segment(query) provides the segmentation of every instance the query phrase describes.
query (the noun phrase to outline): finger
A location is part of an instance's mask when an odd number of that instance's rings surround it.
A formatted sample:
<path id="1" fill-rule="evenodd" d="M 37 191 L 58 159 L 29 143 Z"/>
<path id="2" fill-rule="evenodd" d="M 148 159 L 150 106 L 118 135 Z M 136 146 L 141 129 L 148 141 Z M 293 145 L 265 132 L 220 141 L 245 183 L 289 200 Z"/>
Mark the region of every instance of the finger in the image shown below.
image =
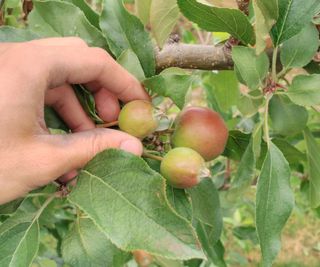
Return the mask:
<path id="1" fill-rule="evenodd" d="M 62 37 L 57 37 L 55 38 L 49 38 L 33 40 L 28 42 L 27 43 L 45 46 L 73 46 L 84 47 L 88 47 L 87 43 L 82 39 L 78 37 L 66 37 L 60 38 Z M 4 52 L 8 49 L 13 47 L 13 46 L 17 45 L 17 43 L 5 42 L 1 43 L 0 44 L 0 53 Z"/>
<path id="2" fill-rule="evenodd" d="M 79 173 L 75 170 L 71 171 L 68 173 L 61 176 L 58 180 L 58 181 L 62 183 L 66 183 L 75 178 L 78 174 Z"/>
<path id="3" fill-rule="evenodd" d="M 5 51 L 6 53 L 6 50 L 10 49 L 14 43 L 0 43 L 0 54 L 4 53 Z"/>
<path id="4" fill-rule="evenodd" d="M 129 73 L 110 56 L 107 52 L 100 48 L 68 47 L 50 47 L 50 49 L 41 49 L 41 54 L 39 57 L 39 46 L 35 45 L 32 53 L 36 53 L 33 58 L 45 59 L 46 67 L 45 69 L 41 68 L 48 76 L 45 80 L 50 88 L 58 87 L 66 83 L 73 84 L 85 84 L 89 83 L 89 89 L 98 90 L 101 88 L 106 88 L 118 98 L 121 100 L 126 102 L 137 99 L 144 99 L 149 100 L 149 96 L 136 78 Z"/>
<path id="5" fill-rule="evenodd" d="M 64 38 L 58 37 L 52 37 L 54 38 L 49 38 L 33 40 L 28 43 L 39 45 L 48 46 L 73 46 L 88 47 L 87 43 L 82 39 L 78 37 L 62 37 Z"/>
<path id="6" fill-rule="evenodd" d="M 99 117 L 106 122 L 112 122 L 117 120 L 120 112 L 120 106 L 117 97 L 108 91 L 106 89 L 102 88 L 94 94 L 95 104 L 96 102 L 96 107 Z"/>
<path id="7" fill-rule="evenodd" d="M 88 116 L 83 109 L 75 94 L 75 93 L 70 85 L 63 85 L 63 86 L 47 91 L 45 98 L 45 103 L 50 106 L 53 107 L 63 120 L 69 127 L 73 132 L 77 132 L 91 129 L 95 128 L 95 124 L 93 122 Z"/>
<path id="8" fill-rule="evenodd" d="M 138 139 L 123 132 L 109 129 L 94 129 L 94 130 L 65 135 L 57 135 L 53 136 L 43 135 L 37 137 L 37 144 L 33 146 L 33 153 L 36 158 L 38 158 L 37 165 L 37 170 L 35 170 L 35 177 L 39 177 L 39 180 L 30 179 L 30 187 L 36 188 L 56 179 L 66 173 L 81 168 L 98 153 L 109 148 L 118 148 L 137 155 L 141 155 L 143 150 L 142 144 Z M 34 166 L 34 159 L 31 165 Z"/>

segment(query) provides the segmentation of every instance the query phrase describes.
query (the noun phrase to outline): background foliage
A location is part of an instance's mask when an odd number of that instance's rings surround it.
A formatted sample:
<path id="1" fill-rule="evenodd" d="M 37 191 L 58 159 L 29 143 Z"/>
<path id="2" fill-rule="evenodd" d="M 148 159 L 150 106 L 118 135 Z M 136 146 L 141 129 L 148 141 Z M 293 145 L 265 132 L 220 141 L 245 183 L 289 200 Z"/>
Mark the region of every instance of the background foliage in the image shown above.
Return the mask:
<path id="1" fill-rule="evenodd" d="M 240 1 L 240 11 L 235 1 L 203 0 L 144 0 L 128 1 L 110 0 L 101 1 L 67 0 L 26 1 L 8 0 L 1 2 L 0 42 L 18 42 L 53 36 L 77 36 L 85 40 L 89 45 L 104 48 L 122 65 L 142 82 L 153 97 L 154 104 L 166 110 L 168 118 L 161 122 L 161 132 L 154 136 L 163 148 L 157 154 L 161 155 L 170 148 L 168 130 L 172 125 L 175 115 L 186 105 L 207 106 L 219 112 L 225 120 L 230 131 L 228 143 L 223 155 L 208 164 L 212 176 L 195 187 L 186 191 L 170 188 L 159 173 L 159 163 L 151 159 L 143 159 L 115 150 L 108 150 L 98 155 L 80 172 L 76 187 L 52 184 L 31 193 L 25 198 L 0 206 L 0 266 L 137 266 L 132 255 L 137 250 L 144 250 L 153 255 L 153 266 L 255 266 L 260 262 L 265 266 L 277 265 L 296 266 L 318 266 L 320 246 L 319 240 L 320 192 L 320 116 L 319 16 L 320 5 L 318 0 L 262 0 Z M 159 72 L 157 68 L 157 49 L 179 44 L 172 34 L 178 35 L 181 41 L 190 44 L 223 46 L 225 52 L 234 62 L 233 70 L 210 71 L 198 70 L 192 71 L 171 67 Z M 97 124 L 103 123 L 96 112 L 93 98 L 82 85 L 74 85 L 77 95 L 86 111 Z M 53 132 L 68 132 L 68 128 L 50 108 L 46 108 L 46 123 Z M 153 142 L 145 140 L 147 149 L 157 150 Z"/>

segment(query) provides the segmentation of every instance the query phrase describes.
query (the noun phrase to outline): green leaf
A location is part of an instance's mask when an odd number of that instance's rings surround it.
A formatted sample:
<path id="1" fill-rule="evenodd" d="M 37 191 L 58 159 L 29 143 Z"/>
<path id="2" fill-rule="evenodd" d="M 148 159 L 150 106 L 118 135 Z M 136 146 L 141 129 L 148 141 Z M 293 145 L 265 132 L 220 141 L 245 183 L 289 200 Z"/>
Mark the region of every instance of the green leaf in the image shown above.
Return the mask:
<path id="1" fill-rule="evenodd" d="M 320 63 L 314 62 L 316 61 L 311 61 L 308 65 L 303 68 L 310 74 L 320 74 Z"/>
<path id="2" fill-rule="evenodd" d="M 203 248 L 207 256 L 210 261 L 218 266 L 225 266 L 223 258 L 224 250 L 220 240 L 223 225 L 222 218 L 222 212 L 220 206 L 219 194 L 212 180 L 208 178 L 203 180 L 200 184 L 194 187 L 187 190 L 187 191 L 190 196 L 192 204 L 193 215 L 198 235 Z"/>
<path id="3" fill-rule="evenodd" d="M 278 16 L 278 1 L 276 0 L 254 0 L 252 2 L 254 10 L 256 23 L 255 31 L 256 33 L 256 53 L 259 54 L 265 50 L 266 46 L 266 40 L 269 36 L 269 32 L 276 21 L 276 20 Z"/>
<path id="4" fill-rule="evenodd" d="M 301 163 L 305 162 L 307 158 L 306 159 L 306 155 L 299 150 L 293 145 L 284 139 L 282 138 L 273 138 L 272 141 L 281 151 L 286 159 L 288 161 L 290 166 L 294 167 Z M 268 151 L 268 149 L 267 144 L 263 141 L 261 145 L 261 154 L 259 159 L 258 160 L 257 164 L 257 168 L 261 168 L 264 160 Z"/>
<path id="5" fill-rule="evenodd" d="M 30 266 L 37 254 L 39 246 L 39 222 L 38 220 L 43 211 L 47 206 L 53 199 L 53 197 L 49 197 L 44 203 L 38 211 L 34 212 L 23 211 L 23 205 L 8 219 L 4 223 L 0 225 L 0 266 Z"/>
<path id="6" fill-rule="evenodd" d="M 242 189 L 247 187 L 251 184 L 253 177 L 255 173 L 256 161 L 260 154 L 261 138 L 262 129 L 261 128 L 261 123 L 259 123 L 255 129 L 252 135 L 248 146 L 245 152 L 242 157 L 235 177 L 232 183 L 233 188 Z"/>
<path id="7" fill-rule="evenodd" d="M 316 7 L 319 5 L 318 0 L 310 0 L 306 1 L 296 0 L 278 0 L 279 4 L 279 16 L 277 22 L 274 26 L 271 31 L 271 35 L 275 46 L 277 46 L 297 34 L 311 21 L 315 11 Z"/>
<path id="8" fill-rule="evenodd" d="M 223 155 L 234 160 L 239 161 L 241 160 L 242 156 L 245 152 L 250 141 L 251 134 L 246 134 L 239 131 L 233 130 L 235 131 L 230 131 L 226 147 L 224 153 L 223 151 Z"/>
<path id="9" fill-rule="evenodd" d="M 150 23 L 152 32 L 156 40 L 159 47 L 162 48 L 173 29 L 179 18 L 179 9 L 176 0 L 164 0 L 160 1 L 152 1 L 150 13 Z"/>
<path id="10" fill-rule="evenodd" d="M 194 230 L 188 221 L 175 212 L 168 202 L 165 190 L 165 179 L 148 167 L 147 163 L 135 155 L 118 150 L 111 149 L 103 152 L 98 155 L 80 172 L 76 188 L 71 193 L 67 199 L 83 210 L 105 235 L 118 247 L 125 251 L 130 251 L 139 249 L 168 258 L 175 259 L 203 258 L 204 256 L 198 245 L 198 241 Z"/>
<path id="11" fill-rule="evenodd" d="M 259 243 L 258 237 L 257 235 L 256 228 L 252 226 L 240 226 L 233 228 L 232 232 L 238 239 L 243 240 L 251 240 L 255 245 Z"/>
<path id="12" fill-rule="evenodd" d="M 206 79 L 203 79 L 203 85 L 205 92 L 205 99 L 209 108 L 217 112 L 218 112 L 223 118 L 225 114 L 223 112 L 220 108 L 219 104 L 213 90 L 212 89 L 211 85 L 204 80 Z"/>
<path id="13" fill-rule="evenodd" d="M 237 104 L 237 106 L 239 110 L 244 116 L 249 117 L 250 117 L 257 113 L 259 109 L 263 103 L 263 96 L 261 90 L 257 90 L 259 89 L 248 92 L 248 95 L 241 95 L 239 100 Z"/>
<path id="14" fill-rule="evenodd" d="M 154 256 L 154 259 L 157 264 L 156 266 L 159 267 L 183 267 L 185 266 L 182 261 L 173 260 L 164 258 L 165 257 Z M 150 267 L 153 267 L 153 265 L 150 265 Z"/>
<path id="15" fill-rule="evenodd" d="M 256 25 L 255 29 L 256 37 L 256 54 L 258 55 L 265 50 L 266 46 L 266 41 L 269 35 L 269 32 L 272 26 L 272 24 L 270 28 L 269 26 L 259 7 L 257 3 L 257 0 L 253 0 L 252 3 L 254 10 Z"/>
<path id="16" fill-rule="evenodd" d="M 287 136 L 295 134 L 301 132 L 306 126 L 308 119 L 308 113 L 306 109 L 291 102 L 291 100 L 287 96 L 283 95 L 274 95 L 271 100 L 269 106 L 269 112 L 272 123 L 272 127 L 275 132 L 279 134 Z"/>
<path id="17" fill-rule="evenodd" d="M 5 2 L 0 4 L 5 4 L 5 7 L 8 8 L 16 8 L 20 6 L 21 6 L 21 2 L 18 0 L 9 0 L 5 1 L 2 2 Z"/>
<path id="18" fill-rule="evenodd" d="M 273 262 L 280 250 L 281 246 L 281 232 L 292 211 L 294 204 L 294 198 L 293 193 L 290 187 L 290 168 L 288 163 L 279 149 L 271 142 L 270 146 L 259 177 L 257 186 L 256 205 L 256 224 L 260 245 L 262 252 L 262 258 L 263 266 L 267 267 L 272 265 Z"/>
<path id="19" fill-rule="evenodd" d="M 197 233 L 198 235 L 202 246 L 205 251 L 209 261 L 215 264 L 216 266 L 221 267 L 226 267 L 226 264 L 224 260 L 224 253 L 225 251 L 223 245 L 221 241 L 215 242 L 212 241 L 212 232 L 215 232 L 214 228 L 199 221 L 195 221 Z"/>
<path id="20" fill-rule="evenodd" d="M 304 131 L 304 135 L 307 146 L 308 170 L 309 168 L 309 179 L 310 183 L 309 196 L 310 203 L 312 208 L 316 208 L 320 206 L 320 175 L 319 177 L 320 171 L 320 156 L 319 152 L 320 150 L 320 146 L 317 142 L 308 128 L 307 127 Z"/>
<path id="21" fill-rule="evenodd" d="M 283 43 L 281 50 L 281 62 L 284 66 L 287 69 L 295 67 L 303 67 L 310 62 L 317 51 L 319 46 L 319 33 L 315 25 L 310 23 L 305 27 L 303 28 L 301 32 Z M 307 45 L 305 44 L 307 39 Z"/>
<path id="22" fill-rule="evenodd" d="M 248 19 L 240 10 L 234 9 L 212 7 L 199 3 L 195 0 L 178 0 L 178 4 L 181 12 L 190 20 L 198 24 L 200 28 L 201 28 L 207 31 L 216 32 L 227 32 L 244 43 L 247 44 L 254 44 L 255 40 L 253 28 Z"/>
<path id="23" fill-rule="evenodd" d="M 315 105 L 319 105 L 320 103 L 320 74 L 315 74 L 313 75 L 301 75 L 297 76 L 294 78 L 292 83 L 289 88 L 288 93 L 289 98 L 295 103 L 299 105 L 310 106 Z"/>
<path id="24" fill-rule="evenodd" d="M 155 93 L 159 95 L 164 96 L 171 98 L 174 103 L 181 109 L 182 109 L 185 103 L 185 98 L 193 80 L 192 76 L 188 74 L 184 71 L 180 69 L 176 68 L 168 68 L 160 73 L 160 74 L 145 80 L 142 82 L 145 86 L 151 93 Z"/>
<path id="25" fill-rule="evenodd" d="M 230 71 L 226 70 L 227 71 L 220 71 L 217 73 L 211 73 L 204 79 L 204 83 L 208 85 L 207 89 L 213 92 L 210 92 L 215 95 L 220 110 L 227 112 L 230 108 L 238 103 L 240 96 L 239 84 L 236 76 L 234 71 Z"/>
<path id="26" fill-rule="evenodd" d="M 19 207 L 23 200 L 24 199 L 19 198 L 19 199 L 14 200 L 8 203 L 1 205 L 0 206 L 0 215 L 9 215 L 15 212 Z"/>
<path id="27" fill-rule="evenodd" d="M 255 50 L 247 47 L 237 46 L 232 48 L 232 57 L 238 72 L 241 78 L 250 89 L 254 90 L 263 87 L 263 83 L 268 73 L 270 63 L 268 57 L 266 53 L 262 53 L 258 56 L 256 55 Z"/>
<path id="28" fill-rule="evenodd" d="M 254 0 L 256 1 L 259 8 L 264 16 L 268 21 L 268 24 L 273 24 L 278 18 L 279 14 L 278 5 L 278 1 L 280 0 L 258 0 L 260 1 Z"/>
<path id="29" fill-rule="evenodd" d="M 38 35 L 29 29 L 22 29 L 16 28 L 9 26 L 3 26 L 1 27 L 0 28 L 0 42 L 21 42 L 28 41 L 41 38 Z"/>
<path id="30" fill-rule="evenodd" d="M 38 220 L 34 220 L 34 214 L 16 214 L 15 216 L 9 219 L 3 223 L 0 227 L 0 240 L 1 244 L 0 249 L 0 266 L 29 266 L 34 259 L 37 253 L 39 245 L 39 227 Z"/>
<path id="31" fill-rule="evenodd" d="M 135 0 L 135 8 L 137 15 L 141 21 L 144 25 L 148 24 L 150 15 L 150 9 L 152 0 Z"/>
<path id="32" fill-rule="evenodd" d="M 193 217 L 200 221 L 201 223 L 212 227 L 211 238 L 211 242 L 216 243 L 220 238 L 221 234 L 223 225 L 222 218 L 222 213 L 220 207 L 219 193 L 211 179 L 207 178 L 202 181 L 196 186 L 186 190 L 190 196 L 192 204 Z"/>
<path id="33" fill-rule="evenodd" d="M 176 210 L 178 214 L 190 221 L 192 220 L 192 207 L 190 202 L 184 190 L 174 188 L 170 186 L 167 186 L 167 190 L 166 191 L 168 200 L 172 207 Z"/>
<path id="34" fill-rule="evenodd" d="M 104 35 L 107 38 L 110 49 L 115 56 L 119 57 L 124 50 L 131 49 L 136 54 L 140 61 L 146 77 L 154 76 L 155 72 L 155 66 L 154 49 L 148 34 L 145 30 L 143 25 L 138 18 L 128 12 L 123 5 L 122 0 L 109 0 L 107 4 L 105 4 L 100 19 L 100 26 Z"/>
<path id="35" fill-rule="evenodd" d="M 68 126 L 67 126 L 53 108 L 45 106 L 44 113 L 46 125 L 48 128 L 55 129 L 59 129 L 68 132 L 69 130 Z"/>
<path id="36" fill-rule="evenodd" d="M 284 139 L 279 138 L 276 138 L 272 139 L 272 141 L 281 151 L 290 165 L 293 165 L 298 164 L 304 161 L 306 161 L 306 155 L 299 150 L 293 145 Z M 267 146 L 264 142 L 264 144 L 266 147 L 267 149 Z"/>
<path id="37" fill-rule="evenodd" d="M 72 3 L 81 9 L 90 23 L 94 26 L 99 29 L 100 28 L 99 23 L 99 14 L 94 11 L 85 0 L 67 0 Z"/>
<path id="38" fill-rule="evenodd" d="M 262 126 L 260 122 L 255 128 L 251 136 L 250 141 L 244 153 L 241 158 L 236 174 L 232 182 L 231 187 L 226 193 L 225 198 L 231 203 L 238 200 L 244 194 L 251 184 L 256 172 L 256 162 L 260 155 L 261 147 L 261 142 Z"/>
<path id="39" fill-rule="evenodd" d="M 145 78 L 144 72 L 141 65 L 139 60 L 137 56 L 131 49 L 126 49 L 128 50 L 124 50 L 122 54 L 118 57 L 117 62 L 121 65 L 132 74 L 140 81 L 143 81 Z"/>
<path id="40" fill-rule="evenodd" d="M 103 123 L 103 121 L 98 115 L 96 111 L 96 107 L 94 98 L 90 91 L 89 91 L 82 85 L 73 85 L 73 88 L 79 101 L 81 104 L 81 105 L 88 115 L 89 117 L 97 123 Z"/>
<path id="41" fill-rule="evenodd" d="M 129 254 L 123 252 L 113 245 L 105 235 L 98 228 L 93 222 L 93 221 L 87 218 L 78 218 L 74 223 L 72 227 L 64 238 L 62 244 L 62 252 L 64 261 L 72 266 L 86 266 L 91 267 L 95 266 L 99 267 L 106 266 L 104 267 L 113 266 L 123 266 L 126 261 L 127 261 Z"/>
<path id="42" fill-rule="evenodd" d="M 34 5 L 33 11 L 29 14 L 28 21 L 30 29 L 43 37 L 54 37 L 77 36 L 83 39 L 90 46 L 94 46 L 108 49 L 107 41 L 103 36 L 101 32 L 90 23 L 84 14 L 81 9 L 70 3 L 51 0 L 49 1 L 33 1 Z"/>

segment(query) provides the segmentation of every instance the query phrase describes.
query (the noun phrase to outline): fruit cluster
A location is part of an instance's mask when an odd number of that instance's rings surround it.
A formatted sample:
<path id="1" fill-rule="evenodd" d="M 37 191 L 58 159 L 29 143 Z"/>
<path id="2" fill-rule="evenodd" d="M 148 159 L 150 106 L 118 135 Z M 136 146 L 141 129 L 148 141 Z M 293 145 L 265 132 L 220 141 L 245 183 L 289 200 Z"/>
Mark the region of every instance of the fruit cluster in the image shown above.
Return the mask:
<path id="1" fill-rule="evenodd" d="M 223 120 L 219 114 L 208 108 L 202 107 L 187 107 L 179 113 L 174 123 L 175 128 L 171 137 L 171 146 L 174 148 L 167 152 L 161 161 L 160 172 L 167 180 L 170 185 L 177 188 L 189 188 L 198 184 L 202 178 L 210 176 L 210 172 L 206 167 L 206 161 L 211 161 L 223 152 L 228 138 L 228 130 Z M 121 111 L 119 118 L 119 128 L 128 133 L 141 139 L 146 137 L 155 132 L 159 125 L 159 112 L 150 102 L 141 100 L 135 100 L 125 105 Z"/>

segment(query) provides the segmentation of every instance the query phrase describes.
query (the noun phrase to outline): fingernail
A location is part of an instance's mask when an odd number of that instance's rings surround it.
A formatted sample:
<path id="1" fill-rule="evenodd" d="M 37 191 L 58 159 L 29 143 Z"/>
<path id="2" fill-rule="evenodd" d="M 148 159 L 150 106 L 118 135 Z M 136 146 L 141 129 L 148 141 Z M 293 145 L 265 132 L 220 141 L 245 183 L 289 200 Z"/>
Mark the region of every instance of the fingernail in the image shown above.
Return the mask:
<path id="1" fill-rule="evenodd" d="M 138 155 L 141 155 L 143 150 L 142 148 L 142 144 L 137 140 L 126 140 L 122 142 L 121 141 L 120 148 L 121 149 L 131 153 Z"/>

